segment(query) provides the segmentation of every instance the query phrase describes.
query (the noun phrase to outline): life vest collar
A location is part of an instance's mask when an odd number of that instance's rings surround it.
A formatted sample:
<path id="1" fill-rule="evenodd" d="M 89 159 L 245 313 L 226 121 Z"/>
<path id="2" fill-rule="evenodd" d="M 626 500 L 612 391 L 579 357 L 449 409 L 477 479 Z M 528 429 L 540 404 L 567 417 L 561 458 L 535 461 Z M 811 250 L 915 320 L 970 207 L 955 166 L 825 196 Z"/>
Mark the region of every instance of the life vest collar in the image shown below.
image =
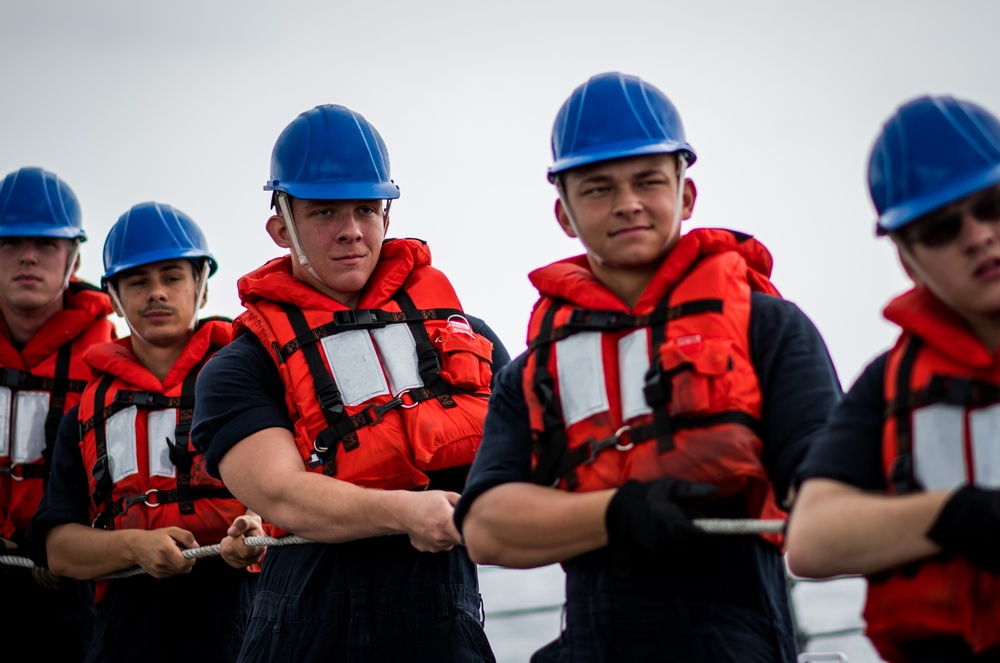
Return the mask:
<path id="1" fill-rule="evenodd" d="M 893 299 L 884 309 L 883 314 L 886 319 L 900 326 L 905 331 L 918 337 L 946 357 L 959 364 L 979 369 L 995 366 L 1000 367 L 1000 353 L 991 355 L 975 335 L 965 320 L 924 287 L 917 287 Z"/>

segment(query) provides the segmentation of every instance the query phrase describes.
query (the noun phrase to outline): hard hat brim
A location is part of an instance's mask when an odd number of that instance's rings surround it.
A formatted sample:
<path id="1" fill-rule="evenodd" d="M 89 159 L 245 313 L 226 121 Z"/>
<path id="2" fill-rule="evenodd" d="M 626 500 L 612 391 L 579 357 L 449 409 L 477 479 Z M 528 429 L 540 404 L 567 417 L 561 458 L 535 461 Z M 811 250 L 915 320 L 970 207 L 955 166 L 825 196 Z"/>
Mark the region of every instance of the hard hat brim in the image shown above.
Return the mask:
<path id="1" fill-rule="evenodd" d="M 132 256 L 130 260 L 117 264 L 113 269 L 109 269 L 102 277 L 102 286 L 105 286 L 108 280 L 125 271 L 141 266 L 166 260 L 182 259 L 193 260 L 205 259 L 209 261 L 210 268 L 209 276 L 213 276 L 219 267 L 213 255 L 197 249 L 183 250 L 172 248 L 146 252 Z"/>
<path id="2" fill-rule="evenodd" d="M 958 201 L 981 190 L 1000 183 L 1000 164 L 980 172 L 972 176 L 958 179 L 946 185 L 936 188 L 932 193 L 912 199 L 903 204 L 888 208 L 876 221 L 876 231 L 878 235 L 885 235 L 898 230 L 937 209 Z"/>
<path id="3" fill-rule="evenodd" d="M 653 143 L 643 141 L 637 144 L 633 143 L 620 143 L 609 145 L 603 145 L 598 149 L 574 153 L 573 155 L 556 161 L 548 170 L 548 177 L 550 182 L 554 182 L 557 175 L 573 169 L 602 162 L 640 156 L 685 152 L 687 166 L 694 163 L 696 159 L 695 153 L 687 143 L 672 141 L 664 141 Z"/>
<path id="4" fill-rule="evenodd" d="M 263 188 L 267 191 L 280 191 L 300 200 L 379 200 L 396 199 L 400 197 L 399 187 L 393 183 L 371 182 L 331 182 L 305 183 L 283 182 L 276 180 L 270 180 Z"/>
<path id="5" fill-rule="evenodd" d="M 19 224 L 5 225 L 0 226 L 0 237 L 39 237 L 73 239 L 78 239 L 82 242 L 87 240 L 86 234 L 82 229 L 71 227 L 56 227 L 46 224 L 23 223 Z"/>

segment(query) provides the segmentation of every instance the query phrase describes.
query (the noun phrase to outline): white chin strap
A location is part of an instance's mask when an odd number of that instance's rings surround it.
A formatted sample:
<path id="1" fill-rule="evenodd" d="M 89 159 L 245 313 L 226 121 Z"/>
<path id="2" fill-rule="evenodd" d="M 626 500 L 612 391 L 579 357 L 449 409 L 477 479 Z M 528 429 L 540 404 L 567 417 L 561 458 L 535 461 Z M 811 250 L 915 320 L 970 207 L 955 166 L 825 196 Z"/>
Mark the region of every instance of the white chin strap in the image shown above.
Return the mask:
<path id="1" fill-rule="evenodd" d="M 138 333 L 129 320 L 115 287 L 115 285 L 108 279 L 107 284 L 108 294 L 115 306 L 116 310 L 121 311 L 121 315 L 130 331 L 130 334 L 142 339 L 145 343 L 145 339 Z"/>
<path id="2" fill-rule="evenodd" d="M 307 256 L 298 234 L 288 201 L 287 193 L 282 192 L 277 192 L 277 202 L 280 212 L 286 223 L 292 243 L 295 255 L 300 265 L 307 270 L 310 275 L 325 286 L 330 287 L 318 274 L 314 269 Z"/>

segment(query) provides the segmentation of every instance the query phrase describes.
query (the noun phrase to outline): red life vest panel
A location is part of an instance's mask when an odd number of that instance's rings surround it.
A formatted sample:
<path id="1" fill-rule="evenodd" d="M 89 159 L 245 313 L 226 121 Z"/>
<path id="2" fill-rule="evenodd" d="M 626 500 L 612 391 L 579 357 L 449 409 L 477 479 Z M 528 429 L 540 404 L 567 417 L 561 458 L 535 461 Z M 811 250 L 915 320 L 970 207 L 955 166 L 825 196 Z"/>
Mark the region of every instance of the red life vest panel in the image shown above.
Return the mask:
<path id="1" fill-rule="evenodd" d="M 786 515 L 777 505 L 773 487 L 761 459 L 763 445 L 757 433 L 762 399 L 749 348 L 750 290 L 778 295 L 768 279 L 772 260 L 764 247 L 751 237 L 725 230 L 697 229 L 680 238 L 631 310 L 595 278 L 584 256 L 568 259 L 533 272 L 530 277 L 542 296 L 532 312 L 528 336 L 529 354 L 523 378 L 534 441 L 532 460 L 535 482 L 568 490 L 591 491 L 618 487 L 631 478 L 645 482 L 665 475 L 719 486 L 720 498 L 742 494 L 751 517 L 783 519 Z M 780 536 L 768 535 L 767 539 L 780 545 Z"/>
<path id="2" fill-rule="evenodd" d="M 130 529 L 152 530 L 175 525 L 191 532 L 202 545 L 223 539 L 232 521 L 246 510 L 219 481 L 207 473 L 202 455 L 190 444 L 189 435 L 194 407 L 195 378 L 205 362 L 231 339 L 230 322 L 212 318 L 202 322 L 162 382 L 140 363 L 132 352 L 129 338 L 91 348 L 85 358 L 95 371 L 95 379 L 88 384 L 81 401 L 79 415 L 82 436 L 80 447 L 91 493 L 91 515 L 95 527 L 111 530 Z"/>
<path id="3" fill-rule="evenodd" d="M 114 326 L 107 317 L 112 311 L 109 298 L 97 288 L 81 281 L 71 280 L 64 296 L 65 306 L 45 322 L 19 352 L 14 346 L 4 320 L 0 317 L 0 453 L 0 536 L 10 537 L 27 529 L 42 497 L 44 479 L 48 476 L 50 455 L 62 415 L 79 403 L 81 394 L 90 377 L 90 369 L 83 361 L 84 352 L 91 346 L 108 342 L 114 338 Z"/>
<path id="4" fill-rule="evenodd" d="M 349 309 L 292 276 L 290 257 L 278 258 L 240 279 L 238 287 L 246 311 L 235 320 L 236 335 L 244 327 L 256 335 L 275 360 L 286 392 L 286 403 L 294 425 L 295 442 L 308 468 L 362 486 L 389 489 L 414 489 L 428 486 L 427 471 L 468 466 L 478 448 L 490 390 L 492 342 L 472 332 L 451 284 L 443 274 L 430 265 L 430 252 L 420 240 L 385 241 L 377 266 L 361 294 L 357 309 Z"/>
<path id="5" fill-rule="evenodd" d="M 925 490 L 952 490 L 970 482 L 990 488 L 1000 487 L 1000 361 L 991 355 L 957 315 L 924 289 L 914 289 L 890 302 L 884 315 L 904 330 L 888 357 L 884 385 L 887 408 L 882 444 L 888 495 L 900 495 Z M 906 662 L 898 643 L 939 636 L 960 636 L 977 652 L 1000 646 L 1000 577 L 976 566 L 964 558 L 940 555 L 870 578 L 866 606 L 867 634 L 883 658 L 892 663 Z"/>

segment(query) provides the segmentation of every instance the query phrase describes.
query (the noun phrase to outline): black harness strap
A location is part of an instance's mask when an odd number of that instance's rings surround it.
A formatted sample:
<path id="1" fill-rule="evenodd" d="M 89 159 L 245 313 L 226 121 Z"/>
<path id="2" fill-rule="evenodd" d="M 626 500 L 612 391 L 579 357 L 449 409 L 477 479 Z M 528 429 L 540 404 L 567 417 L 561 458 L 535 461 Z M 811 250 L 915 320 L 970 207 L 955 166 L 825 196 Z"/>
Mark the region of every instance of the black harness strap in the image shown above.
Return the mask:
<path id="1" fill-rule="evenodd" d="M 358 329 L 368 330 L 384 327 L 388 324 L 401 323 L 421 323 L 429 319 L 446 319 L 452 315 L 463 315 L 462 311 L 448 308 L 417 310 L 411 303 L 411 310 L 400 312 L 390 312 L 379 309 L 366 309 L 337 311 L 333 313 L 333 318 L 331 323 L 310 329 L 307 324 L 303 325 L 304 329 L 294 328 L 296 337 L 276 350 L 283 361 L 296 351 L 306 346 L 319 342 L 324 338 L 346 331 Z M 283 309 L 287 310 L 288 305 L 282 305 Z"/>
<path id="2" fill-rule="evenodd" d="M 910 384 L 912 377 L 913 366 L 923 344 L 917 337 L 911 337 L 900 361 L 896 378 L 896 393 L 894 401 L 887 406 L 887 417 L 890 412 L 896 414 L 896 456 L 889 473 L 894 490 L 901 495 L 913 492 L 918 488 L 913 471 L 912 444 L 912 422 L 911 418 L 912 408 L 910 400 L 912 395 Z"/>
<path id="3" fill-rule="evenodd" d="M 314 441 L 315 452 L 310 462 L 311 466 L 323 465 L 325 474 L 333 477 L 336 473 L 336 446 L 342 438 L 346 452 L 358 447 L 357 435 L 345 440 L 343 436 L 332 439 L 324 434 L 345 418 L 343 400 L 331 373 L 327 368 L 319 349 L 313 341 L 300 346 L 310 372 L 321 409 L 328 426 Z M 289 304 L 281 305 L 297 338 L 305 338 L 312 333 L 304 314 L 301 310 Z"/>
<path id="4" fill-rule="evenodd" d="M 547 368 L 551 352 L 551 344 L 545 343 L 528 350 L 536 353 L 535 361 L 536 365 L 533 383 L 533 388 L 542 408 L 542 431 L 537 432 L 533 445 L 537 461 L 532 477 L 537 484 L 554 486 L 564 477 L 570 490 L 575 489 L 578 483 L 569 454 L 562 410 L 555 389 L 555 380 Z M 557 312 L 567 304 L 562 301 L 554 301 L 543 316 L 539 331 L 539 337 L 551 336 L 552 324 Z"/>
<path id="5" fill-rule="evenodd" d="M 635 316 L 615 311 L 578 309 L 573 310 L 568 321 L 561 326 L 540 331 L 539 335 L 529 344 L 529 351 L 535 350 L 539 346 L 553 343 L 576 333 L 586 331 L 598 331 L 602 332 L 619 331 L 644 327 L 664 327 L 670 321 L 686 316 L 703 313 L 722 313 L 723 301 L 718 299 L 706 299 L 689 301 L 672 307 L 666 306 L 666 298 L 648 315 Z"/>
<path id="6" fill-rule="evenodd" d="M 107 441 L 106 432 L 103 422 L 114 413 L 104 406 L 107 391 L 115 378 L 110 374 L 105 374 L 99 382 L 94 394 L 94 409 L 95 415 L 81 425 L 81 441 L 88 430 L 87 423 L 94 429 L 95 439 L 96 461 L 91 471 L 95 481 L 95 487 L 92 495 L 92 499 L 95 505 L 105 504 L 109 506 L 112 500 L 113 483 L 109 459 L 107 451 Z M 94 423 L 100 414 L 100 421 L 98 425 Z"/>
<path id="7" fill-rule="evenodd" d="M 178 408 L 178 418 L 175 428 L 176 440 L 167 439 L 170 460 L 177 470 L 177 492 L 180 514 L 193 514 L 197 490 L 191 487 L 191 471 L 195 454 L 189 448 L 189 438 L 193 417 L 196 380 L 206 360 L 202 360 L 197 366 L 193 367 L 183 381 L 181 391 L 181 401 L 185 403 L 184 407 Z"/>
<path id="8" fill-rule="evenodd" d="M 147 493 L 142 493 L 135 495 L 122 496 L 116 500 L 108 500 L 105 507 L 94 520 L 93 527 L 107 530 L 114 529 L 114 518 L 127 512 L 131 507 L 142 504 L 150 508 L 155 508 L 165 504 L 206 498 L 229 499 L 233 497 L 229 490 L 225 488 L 206 489 L 202 488 L 190 488 L 183 496 L 178 489 L 164 490 L 151 490 Z"/>

